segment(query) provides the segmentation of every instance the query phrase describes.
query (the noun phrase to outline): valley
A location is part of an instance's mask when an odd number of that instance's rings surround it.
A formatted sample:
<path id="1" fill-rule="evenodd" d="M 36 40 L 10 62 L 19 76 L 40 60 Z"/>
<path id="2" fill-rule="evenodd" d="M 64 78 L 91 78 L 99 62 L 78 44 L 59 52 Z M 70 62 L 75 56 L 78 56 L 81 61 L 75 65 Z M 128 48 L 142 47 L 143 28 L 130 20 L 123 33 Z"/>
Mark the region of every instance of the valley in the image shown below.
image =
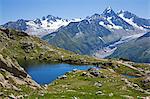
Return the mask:
<path id="1" fill-rule="evenodd" d="M 14 9 L 12 9 L 1 15 L 9 14 L 7 12 L 12 11 L 12 19 L 14 12 L 16 21 L 10 20 L 5 23 L 0 25 L 0 99 L 149 99 L 150 97 L 150 19 L 137 16 L 134 10 L 132 12 L 120 10 L 109 7 L 103 10 L 101 14 L 98 9 L 98 12 L 87 17 L 77 18 L 77 13 L 82 14 L 84 9 L 79 9 L 82 11 L 76 11 L 68 14 L 71 17 L 66 19 L 65 14 L 74 6 L 68 6 L 75 3 L 70 3 L 64 6 L 64 2 L 59 1 L 56 5 L 62 4 L 62 5 L 55 7 L 51 5 L 55 2 L 47 3 L 48 7 L 53 7 L 46 10 L 44 5 L 41 12 L 41 4 L 37 4 L 31 0 L 31 2 L 26 4 L 34 6 L 39 9 L 31 13 L 30 11 L 35 10 L 27 7 L 21 11 L 17 11 L 13 12 Z M 8 8 L 17 4 L 17 10 L 24 8 L 25 2 L 22 7 L 14 0 L 12 5 L 6 7 Z M 48 14 L 46 13 L 51 13 L 51 10 L 55 12 L 51 14 L 62 15 L 62 18 Z M 67 11 L 64 13 L 65 9 L 57 10 L 61 6 L 67 7 Z M 87 14 L 93 13 L 93 11 L 89 9 Z M 21 13 L 28 8 L 28 12 Z M 19 14 L 24 15 L 24 17 L 20 18 Z M 78 9 L 79 3 L 74 9 Z M 89 6 L 93 6 L 91 2 Z M 59 14 L 55 14 L 58 10 Z M 27 14 L 29 18 L 25 18 Z M 40 16 L 47 14 L 47 16 Z"/>
<path id="2" fill-rule="evenodd" d="M 117 41 L 105 47 L 100 50 L 99 50 L 95 53 L 92 55 L 100 58 L 105 58 L 113 54 L 114 52 L 117 48 L 117 46 L 118 46 L 125 43 L 129 42 L 138 38 L 144 35 L 145 34 L 147 33 L 138 33 L 140 34 L 136 34 L 128 36 L 124 36 Z"/>

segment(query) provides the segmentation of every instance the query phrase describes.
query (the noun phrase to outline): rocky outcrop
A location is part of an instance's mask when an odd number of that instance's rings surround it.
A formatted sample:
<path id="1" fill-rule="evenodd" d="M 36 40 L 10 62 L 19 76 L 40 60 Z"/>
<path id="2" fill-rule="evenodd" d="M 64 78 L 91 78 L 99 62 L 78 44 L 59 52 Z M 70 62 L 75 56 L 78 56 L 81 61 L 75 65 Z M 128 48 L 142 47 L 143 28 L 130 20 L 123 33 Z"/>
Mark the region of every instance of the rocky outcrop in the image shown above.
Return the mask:
<path id="1" fill-rule="evenodd" d="M 143 77 L 145 78 L 140 82 L 143 84 L 144 89 L 150 91 L 150 77 L 148 76 L 147 77 Z"/>
<path id="2" fill-rule="evenodd" d="M 21 48 L 24 49 L 25 52 L 28 53 L 32 50 L 33 50 L 34 46 L 35 45 L 31 42 L 25 41 L 27 42 L 21 42 L 21 46 L 22 44 Z"/>
<path id="3" fill-rule="evenodd" d="M 129 87 L 135 90 L 139 91 L 143 93 L 150 94 L 150 92 L 149 92 L 146 90 L 142 89 L 139 85 L 129 81 L 129 80 L 125 78 L 121 78 L 122 82 L 123 80 L 127 85 Z"/>
<path id="4" fill-rule="evenodd" d="M 0 87 L 16 90 L 22 90 L 16 87 L 19 85 L 27 85 L 32 88 L 34 89 L 39 88 L 41 87 L 37 84 L 37 83 L 32 80 L 30 76 L 26 73 L 22 67 L 20 67 L 16 60 L 9 58 L 8 56 L 4 57 L 4 56 L 0 54 Z"/>

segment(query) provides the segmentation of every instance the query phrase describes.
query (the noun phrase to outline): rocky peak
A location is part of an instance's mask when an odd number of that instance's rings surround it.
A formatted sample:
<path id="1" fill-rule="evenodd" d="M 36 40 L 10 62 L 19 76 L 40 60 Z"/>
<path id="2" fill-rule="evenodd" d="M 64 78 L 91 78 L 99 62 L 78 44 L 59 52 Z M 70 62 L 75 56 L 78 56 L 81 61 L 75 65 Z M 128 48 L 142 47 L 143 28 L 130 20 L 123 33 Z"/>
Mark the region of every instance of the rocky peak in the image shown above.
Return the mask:
<path id="1" fill-rule="evenodd" d="M 42 25 L 42 23 L 40 19 L 38 18 L 34 20 L 35 25 L 36 24 L 38 24 Z"/>
<path id="2" fill-rule="evenodd" d="M 19 23 L 23 23 L 27 21 L 23 19 L 22 19 L 18 19 L 17 22 Z"/>
<path id="3" fill-rule="evenodd" d="M 132 13 L 128 11 L 124 11 L 122 10 L 118 12 L 117 15 L 119 15 L 119 16 L 123 14 L 124 17 L 129 19 L 134 17 L 138 17 Z"/>
<path id="4" fill-rule="evenodd" d="M 96 13 L 90 17 L 86 17 L 89 19 L 98 19 L 102 16 Z"/>
<path id="5" fill-rule="evenodd" d="M 120 10 L 117 14 L 119 15 L 120 14 L 124 13 L 124 10 Z"/>
<path id="6" fill-rule="evenodd" d="M 61 18 L 50 15 L 49 15 L 46 17 L 48 21 L 55 21 L 58 20 L 56 19 L 61 20 Z"/>
<path id="7" fill-rule="evenodd" d="M 102 15 L 106 17 L 109 17 L 117 15 L 116 14 L 111 7 L 107 7 L 103 12 Z"/>

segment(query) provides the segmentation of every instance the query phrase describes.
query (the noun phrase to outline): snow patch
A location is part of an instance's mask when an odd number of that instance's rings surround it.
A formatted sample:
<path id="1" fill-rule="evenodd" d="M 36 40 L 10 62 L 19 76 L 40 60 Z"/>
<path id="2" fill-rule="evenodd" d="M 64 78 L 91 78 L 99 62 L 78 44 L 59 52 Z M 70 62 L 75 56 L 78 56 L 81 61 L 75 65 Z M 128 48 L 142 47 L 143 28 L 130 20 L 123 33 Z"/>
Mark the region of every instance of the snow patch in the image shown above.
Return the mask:
<path id="1" fill-rule="evenodd" d="M 114 51 L 118 48 L 116 47 L 112 48 L 106 47 L 93 54 L 93 56 L 95 56 L 99 58 L 104 58 L 108 56 L 109 56 L 114 53 Z"/>
<path id="2" fill-rule="evenodd" d="M 101 37 L 99 35 L 99 39 L 105 43 L 105 40 Z"/>
<path id="3" fill-rule="evenodd" d="M 112 21 L 111 22 L 112 17 L 108 17 L 107 20 L 112 26 L 113 29 L 122 29 L 122 27 L 120 26 L 115 25 Z"/>
<path id="4" fill-rule="evenodd" d="M 107 9 L 107 13 L 110 13 L 112 9 L 110 6 L 108 7 L 107 7 L 106 11 Z"/>
<path id="5" fill-rule="evenodd" d="M 110 23 L 106 25 L 106 23 L 105 25 L 103 21 L 98 22 L 100 23 L 99 24 L 107 28 L 111 29 L 115 29 L 119 30 L 120 29 L 124 29 L 120 26 L 115 25 L 112 21 L 111 22 L 112 17 L 108 17 L 106 20 Z"/>
<path id="6" fill-rule="evenodd" d="M 83 20 L 81 18 L 78 18 L 70 20 L 62 19 L 56 19 L 56 21 L 50 20 L 49 22 L 48 19 L 42 20 L 41 19 L 41 24 L 37 24 L 33 21 L 32 20 L 28 22 L 25 23 L 28 25 L 29 28 L 25 31 L 31 34 L 28 35 L 30 35 L 43 36 L 50 33 L 55 31 L 59 28 L 63 26 L 67 26 L 70 22 L 77 22 Z"/>
<path id="7" fill-rule="evenodd" d="M 133 22 L 133 18 L 131 18 L 129 19 L 124 17 L 124 13 L 119 14 L 118 16 L 131 25 L 136 28 L 138 28 L 142 30 L 144 30 L 144 28 L 140 26 L 139 26 L 135 23 Z"/>
<path id="8" fill-rule="evenodd" d="M 41 27 L 45 29 L 56 30 L 62 26 L 65 26 L 69 24 L 70 22 L 71 21 L 64 20 L 60 19 L 62 20 L 56 19 L 56 21 L 51 21 L 49 22 L 46 20 L 43 21 L 45 22 L 41 21 L 42 23 Z"/>

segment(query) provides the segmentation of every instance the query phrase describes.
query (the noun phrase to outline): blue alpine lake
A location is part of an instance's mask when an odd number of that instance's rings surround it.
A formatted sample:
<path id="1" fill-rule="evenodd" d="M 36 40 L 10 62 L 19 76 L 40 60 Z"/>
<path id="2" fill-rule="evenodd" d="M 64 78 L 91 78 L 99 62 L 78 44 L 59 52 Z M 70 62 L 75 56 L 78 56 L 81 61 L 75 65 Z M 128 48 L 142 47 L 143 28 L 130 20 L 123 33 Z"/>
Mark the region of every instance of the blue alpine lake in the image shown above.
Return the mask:
<path id="1" fill-rule="evenodd" d="M 60 63 L 62 64 L 44 64 L 30 65 L 26 68 L 25 68 L 27 72 L 32 78 L 34 80 L 39 84 L 43 85 L 44 84 L 48 84 L 57 79 L 57 77 L 63 75 L 67 72 L 74 70 L 72 69 L 82 70 L 86 70 L 94 66 L 84 65 L 76 65 L 66 64 Z"/>

